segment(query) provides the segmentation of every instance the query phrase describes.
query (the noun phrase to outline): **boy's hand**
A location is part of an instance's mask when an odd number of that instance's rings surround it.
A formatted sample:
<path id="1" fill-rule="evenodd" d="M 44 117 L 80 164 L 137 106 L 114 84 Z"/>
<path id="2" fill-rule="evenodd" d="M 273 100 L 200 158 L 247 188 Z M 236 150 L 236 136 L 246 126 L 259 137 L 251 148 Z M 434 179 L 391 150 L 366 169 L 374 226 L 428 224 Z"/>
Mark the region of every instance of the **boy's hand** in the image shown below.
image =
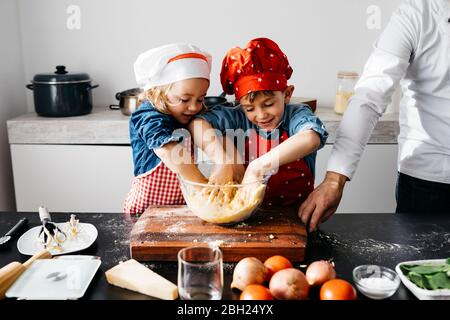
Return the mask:
<path id="1" fill-rule="evenodd" d="M 209 183 L 217 185 L 223 185 L 231 183 L 240 183 L 244 175 L 245 169 L 242 164 L 223 164 L 219 165 L 216 165 L 213 170 L 209 178 Z"/>
<path id="2" fill-rule="evenodd" d="M 252 183 L 263 180 L 263 172 L 264 172 L 257 163 L 257 161 L 254 161 L 250 163 L 245 172 L 244 178 L 242 180 L 242 184 L 247 184 Z"/>

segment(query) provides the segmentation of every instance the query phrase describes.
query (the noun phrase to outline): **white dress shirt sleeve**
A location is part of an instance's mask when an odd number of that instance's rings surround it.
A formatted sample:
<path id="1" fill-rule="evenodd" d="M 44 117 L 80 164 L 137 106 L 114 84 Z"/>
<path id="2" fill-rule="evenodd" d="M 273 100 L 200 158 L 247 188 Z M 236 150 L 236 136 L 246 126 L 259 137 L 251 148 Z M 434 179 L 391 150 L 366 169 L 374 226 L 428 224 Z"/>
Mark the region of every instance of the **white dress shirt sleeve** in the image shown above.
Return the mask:
<path id="1" fill-rule="evenodd" d="M 365 65 L 363 73 L 355 88 L 355 94 L 351 99 L 336 134 L 335 141 L 328 164 L 327 170 L 342 174 L 352 179 L 364 149 L 380 117 L 385 111 L 397 86 L 406 73 L 408 67 L 414 56 L 414 52 L 420 35 L 421 14 L 416 5 L 419 0 L 410 0 L 402 3 L 393 14 L 389 23 L 375 43 L 373 52 Z"/>

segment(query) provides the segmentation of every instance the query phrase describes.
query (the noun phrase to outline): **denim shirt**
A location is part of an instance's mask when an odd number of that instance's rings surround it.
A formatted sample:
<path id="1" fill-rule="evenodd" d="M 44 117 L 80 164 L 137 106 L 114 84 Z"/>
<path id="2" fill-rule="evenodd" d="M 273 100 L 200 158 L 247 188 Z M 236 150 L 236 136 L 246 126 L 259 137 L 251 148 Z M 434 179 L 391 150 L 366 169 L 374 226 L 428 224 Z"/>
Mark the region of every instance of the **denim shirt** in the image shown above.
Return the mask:
<path id="1" fill-rule="evenodd" d="M 151 170 L 157 166 L 161 161 L 159 157 L 155 154 L 154 150 L 162 147 L 166 144 L 173 141 L 180 142 L 183 138 L 177 129 L 184 128 L 172 116 L 164 114 L 158 111 L 150 102 L 147 101 L 142 103 L 138 109 L 132 113 L 129 121 L 130 137 L 132 151 L 133 155 L 134 171 L 134 176 L 138 176 Z M 177 130 L 175 134 L 173 132 Z"/>
<path id="2" fill-rule="evenodd" d="M 196 116 L 209 122 L 213 128 L 219 130 L 222 134 L 226 134 L 226 130 L 231 130 L 242 129 L 245 133 L 252 129 L 256 131 L 258 135 L 266 139 L 278 139 L 279 135 L 274 135 L 269 131 L 265 131 L 249 121 L 240 105 L 232 108 L 219 105 L 210 109 L 207 113 Z M 289 137 L 294 135 L 299 132 L 307 130 L 312 130 L 319 134 L 320 140 L 320 145 L 319 149 L 323 147 L 328 137 L 328 133 L 325 127 L 321 121 L 311 110 L 308 105 L 302 104 L 290 104 L 285 106 L 284 114 L 278 128 L 281 131 L 285 131 Z M 314 177 L 315 174 L 315 167 L 316 151 L 304 157 L 304 158 Z"/>

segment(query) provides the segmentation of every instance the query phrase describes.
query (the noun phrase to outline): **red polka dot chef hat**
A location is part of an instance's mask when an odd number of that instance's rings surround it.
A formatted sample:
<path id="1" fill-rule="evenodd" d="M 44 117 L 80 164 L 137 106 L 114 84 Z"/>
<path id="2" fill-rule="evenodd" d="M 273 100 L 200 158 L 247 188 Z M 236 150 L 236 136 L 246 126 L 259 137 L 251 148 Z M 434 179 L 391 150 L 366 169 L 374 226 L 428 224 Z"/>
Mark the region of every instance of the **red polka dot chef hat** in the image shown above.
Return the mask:
<path id="1" fill-rule="evenodd" d="M 267 38 L 258 38 L 250 41 L 244 48 L 236 47 L 228 51 L 222 63 L 222 67 L 220 76 L 223 90 L 228 94 L 235 94 L 236 100 L 238 100 L 251 92 L 267 90 L 276 91 L 284 91 L 287 87 L 287 81 L 291 76 L 293 71 L 286 56 L 275 42 Z"/>

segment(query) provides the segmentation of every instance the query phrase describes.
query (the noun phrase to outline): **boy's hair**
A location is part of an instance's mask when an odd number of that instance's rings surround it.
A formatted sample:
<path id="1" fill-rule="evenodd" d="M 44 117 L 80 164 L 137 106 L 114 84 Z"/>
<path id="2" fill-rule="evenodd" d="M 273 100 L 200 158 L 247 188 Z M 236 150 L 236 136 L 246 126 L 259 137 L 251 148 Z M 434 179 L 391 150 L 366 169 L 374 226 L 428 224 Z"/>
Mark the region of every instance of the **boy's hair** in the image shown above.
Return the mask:
<path id="1" fill-rule="evenodd" d="M 148 101 L 152 103 L 155 108 L 159 111 L 164 114 L 171 115 L 171 113 L 168 107 L 169 102 L 167 96 L 167 94 L 172 87 L 172 83 L 170 84 L 153 87 L 141 93 L 138 97 L 138 102 L 139 106 L 142 102 Z M 203 108 L 199 113 L 203 113 L 207 111 L 206 107 L 203 103 Z"/>
<path id="2" fill-rule="evenodd" d="M 254 91 L 242 97 L 241 100 L 243 99 L 247 99 L 250 103 L 253 103 L 256 99 L 258 97 L 262 95 L 267 96 L 275 96 L 275 92 L 272 90 L 263 90 L 261 91 Z"/>

